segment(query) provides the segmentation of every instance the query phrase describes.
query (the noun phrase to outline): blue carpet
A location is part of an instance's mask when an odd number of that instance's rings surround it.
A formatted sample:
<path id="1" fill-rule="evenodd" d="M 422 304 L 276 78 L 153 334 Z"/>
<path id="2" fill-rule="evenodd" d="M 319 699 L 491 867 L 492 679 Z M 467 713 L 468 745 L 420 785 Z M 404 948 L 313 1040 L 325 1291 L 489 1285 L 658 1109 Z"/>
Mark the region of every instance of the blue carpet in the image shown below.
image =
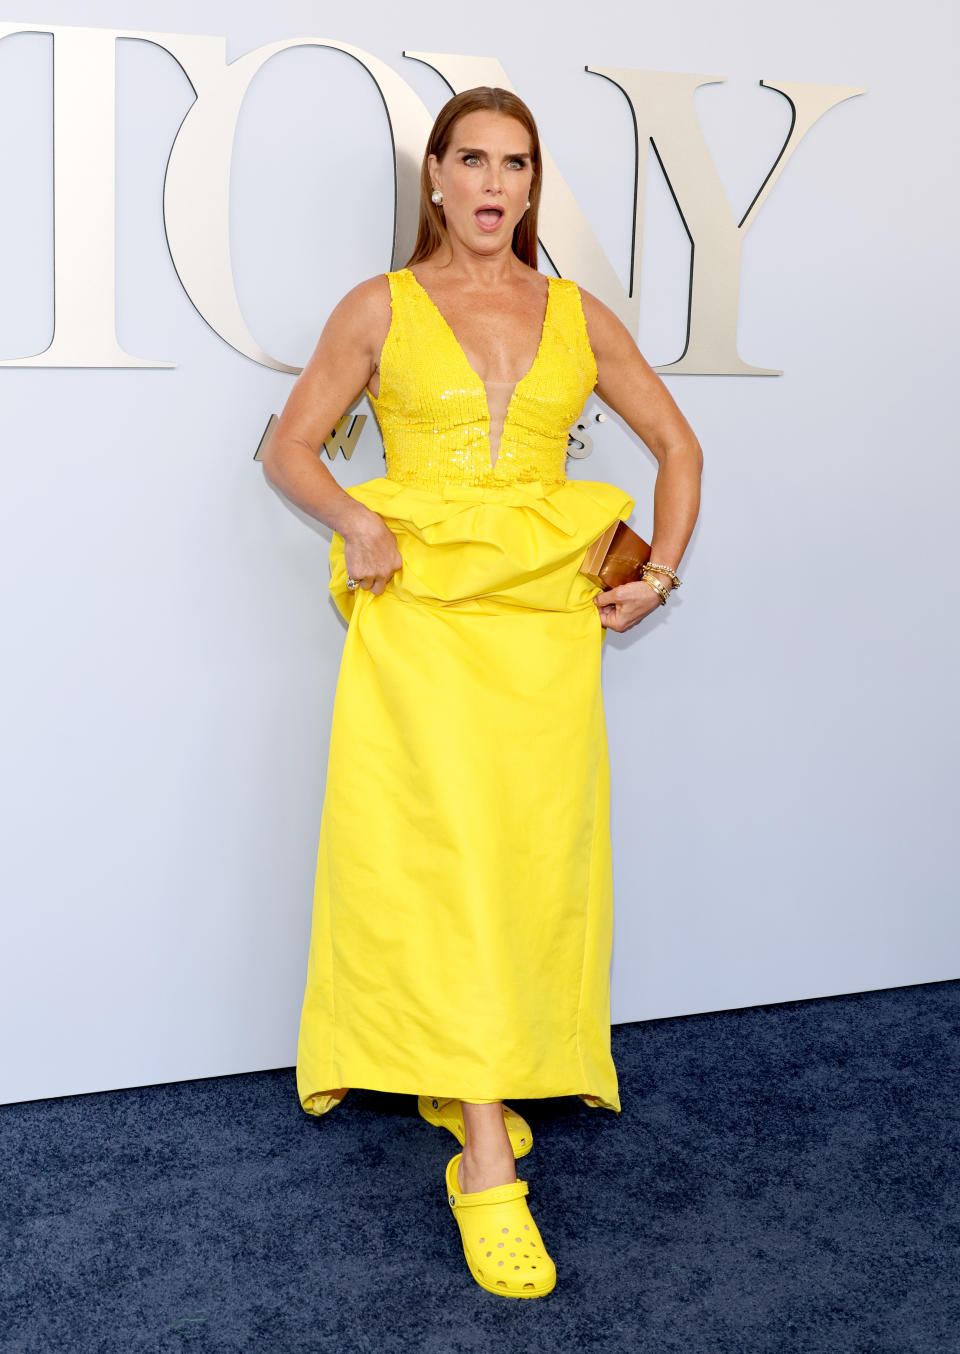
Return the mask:
<path id="1" fill-rule="evenodd" d="M 946 1354 L 960 1352 L 960 982 L 939 983 L 617 1026 L 612 1033 L 624 1112 L 591 1109 L 575 1098 L 510 1102 L 532 1122 L 536 1146 L 517 1166 L 532 1188 L 528 1201 L 559 1271 L 556 1289 L 545 1298 L 521 1302 L 486 1293 L 470 1277 L 444 1194 L 443 1170 L 458 1143 L 418 1117 L 415 1097 L 354 1090 L 328 1115 L 312 1119 L 299 1108 L 292 1069 L 0 1107 L 3 1234 L 0 1342 L 6 1354 L 214 1351 L 469 1354 Z"/>

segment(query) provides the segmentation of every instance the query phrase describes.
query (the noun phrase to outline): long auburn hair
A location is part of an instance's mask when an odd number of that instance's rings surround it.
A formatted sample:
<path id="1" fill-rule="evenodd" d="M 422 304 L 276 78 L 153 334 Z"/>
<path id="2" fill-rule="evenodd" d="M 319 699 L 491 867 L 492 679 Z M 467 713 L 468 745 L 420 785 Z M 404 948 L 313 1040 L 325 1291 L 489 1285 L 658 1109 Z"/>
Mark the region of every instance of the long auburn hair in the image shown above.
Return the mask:
<path id="1" fill-rule="evenodd" d="M 431 257 L 445 242 L 447 235 L 442 208 L 431 201 L 433 187 L 429 172 L 428 157 L 433 154 L 441 161 L 448 150 L 455 122 L 464 115 L 481 110 L 500 112 L 517 120 L 525 127 L 530 137 L 533 174 L 529 195 L 530 205 L 515 228 L 512 245 L 514 253 L 531 268 L 538 269 L 538 238 L 537 219 L 542 179 L 540 142 L 535 121 L 527 105 L 513 92 L 497 87 L 481 86 L 455 94 L 440 110 L 429 137 L 421 165 L 418 231 L 413 252 L 405 267 Z"/>

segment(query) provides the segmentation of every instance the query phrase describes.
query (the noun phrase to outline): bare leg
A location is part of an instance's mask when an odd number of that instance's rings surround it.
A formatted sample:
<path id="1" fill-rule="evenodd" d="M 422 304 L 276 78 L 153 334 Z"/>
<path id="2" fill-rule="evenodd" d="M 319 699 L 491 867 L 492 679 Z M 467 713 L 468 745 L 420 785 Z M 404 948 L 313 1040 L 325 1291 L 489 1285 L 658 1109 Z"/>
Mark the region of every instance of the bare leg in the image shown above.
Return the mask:
<path id="1" fill-rule="evenodd" d="M 502 1102 L 478 1104 L 462 1101 L 465 1135 L 465 1142 L 458 1174 L 460 1187 L 464 1193 L 474 1192 L 494 1186 L 512 1182 L 517 1179 L 514 1154 L 505 1125 Z"/>

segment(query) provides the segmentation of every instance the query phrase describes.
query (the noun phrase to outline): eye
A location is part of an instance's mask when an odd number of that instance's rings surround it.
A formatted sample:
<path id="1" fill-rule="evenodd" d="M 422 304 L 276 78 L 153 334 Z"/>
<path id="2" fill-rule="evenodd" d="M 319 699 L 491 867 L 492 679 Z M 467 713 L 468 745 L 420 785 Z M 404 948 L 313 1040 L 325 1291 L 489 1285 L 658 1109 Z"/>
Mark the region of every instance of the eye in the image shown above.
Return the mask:
<path id="1" fill-rule="evenodd" d="M 472 154 L 468 154 L 463 157 L 463 163 L 468 163 L 472 161 L 479 161 L 479 156 Z"/>
<path id="2" fill-rule="evenodd" d="M 519 169 L 524 168 L 524 161 L 519 159 L 514 158 L 508 162 L 510 164 L 514 166 Z"/>

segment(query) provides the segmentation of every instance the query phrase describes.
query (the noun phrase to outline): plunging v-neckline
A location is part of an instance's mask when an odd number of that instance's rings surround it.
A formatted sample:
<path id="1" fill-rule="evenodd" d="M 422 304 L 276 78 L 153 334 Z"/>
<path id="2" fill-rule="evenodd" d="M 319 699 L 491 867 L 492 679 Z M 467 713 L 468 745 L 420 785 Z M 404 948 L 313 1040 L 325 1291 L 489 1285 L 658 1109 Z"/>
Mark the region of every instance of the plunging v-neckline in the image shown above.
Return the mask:
<path id="1" fill-rule="evenodd" d="M 505 413 L 497 450 L 497 460 L 489 460 L 490 468 L 494 469 L 499 458 L 504 433 L 509 422 L 511 409 L 518 390 L 522 384 L 528 380 L 539 362 L 544 348 L 554 290 L 552 276 L 547 274 L 547 297 L 537 350 L 531 365 L 519 380 L 513 384 L 513 389 Z M 430 295 L 410 269 L 406 270 L 439 319 L 469 372 L 479 386 L 483 396 L 489 428 L 491 414 L 486 384 L 476 371 L 451 326 Z M 491 382 L 490 384 L 510 384 Z M 488 431 L 488 453 L 489 449 L 489 435 Z"/>

